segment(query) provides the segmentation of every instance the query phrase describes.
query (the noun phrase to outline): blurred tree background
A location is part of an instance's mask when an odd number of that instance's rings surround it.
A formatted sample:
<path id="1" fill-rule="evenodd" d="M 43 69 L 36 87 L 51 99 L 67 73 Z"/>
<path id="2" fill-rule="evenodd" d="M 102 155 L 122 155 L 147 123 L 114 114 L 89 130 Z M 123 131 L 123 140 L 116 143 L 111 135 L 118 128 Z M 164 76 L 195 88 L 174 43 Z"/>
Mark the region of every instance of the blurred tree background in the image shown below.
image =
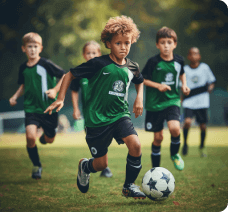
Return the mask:
<path id="1" fill-rule="evenodd" d="M 189 47 L 196 46 L 201 50 L 202 61 L 209 65 L 217 79 L 216 88 L 225 93 L 221 94 L 226 97 L 228 73 L 228 62 L 227 58 L 228 52 L 228 9 L 224 2 L 217 0 L 151 0 L 145 0 L 141 1 L 135 0 L 48 0 L 2 0 L 0 4 L 0 55 L 1 67 L 0 71 L 1 75 L 0 80 L 0 96 L 1 104 L 7 105 L 5 102 L 14 94 L 18 87 L 17 80 L 19 66 L 26 60 L 26 56 L 21 52 L 21 39 L 24 34 L 31 31 L 37 32 L 42 36 L 44 49 L 40 56 L 47 57 L 66 70 L 79 64 L 85 61 L 82 56 L 82 48 L 86 41 L 93 40 L 100 42 L 100 34 L 108 19 L 113 16 L 122 15 L 130 16 L 135 22 L 141 32 L 139 40 L 135 45 L 133 43 L 129 58 L 139 63 L 142 70 L 148 58 L 158 53 L 155 44 L 156 31 L 163 26 L 169 27 L 175 30 L 178 36 L 178 45 L 175 53 L 179 54 L 185 57 L 185 63 L 188 64 L 186 57 Z M 1 107 L 1 111 L 23 109 L 22 103 L 13 109 L 5 108 Z M 106 54 L 109 52 L 102 43 L 102 54 Z M 70 101 L 65 105 L 71 105 Z"/>

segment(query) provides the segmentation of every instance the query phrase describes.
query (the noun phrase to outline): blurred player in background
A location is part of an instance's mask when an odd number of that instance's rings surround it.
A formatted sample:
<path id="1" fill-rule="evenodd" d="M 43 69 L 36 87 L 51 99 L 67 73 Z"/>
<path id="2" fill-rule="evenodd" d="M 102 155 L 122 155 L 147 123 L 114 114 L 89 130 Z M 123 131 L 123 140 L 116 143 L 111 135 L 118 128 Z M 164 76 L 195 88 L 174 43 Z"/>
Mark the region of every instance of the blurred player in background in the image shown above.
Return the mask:
<path id="1" fill-rule="evenodd" d="M 152 148 L 151 159 L 153 167 L 159 167 L 161 158 L 161 143 L 163 139 L 163 134 L 164 122 L 166 119 L 171 136 L 171 141 L 170 150 L 171 158 L 174 163 L 175 168 L 182 171 L 184 167 L 184 162 L 179 154 L 178 155 L 180 144 L 180 105 L 179 82 L 179 78 L 182 83 L 182 90 L 185 95 L 189 94 L 190 90 L 187 86 L 183 67 L 184 65 L 184 61 L 182 57 L 172 53 L 177 45 L 177 36 L 174 30 L 163 26 L 157 33 L 156 38 L 156 47 L 160 50 L 160 54 L 153 57 L 148 60 L 142 72 L 144 79 L 144 83 L 146 86 L 146 111 L 145 130 L 148 131 L 154 132 L 154 140 L 152 144 Z"/>
<path id="2" fill-rule="evenodd" d="M 81 87 L 82 99 L 83 112 L 86 105 L 86 91 L 88 84 L 88 79 L 86 78 L 81 78 L 83 79 L 78 78 L 76 79 L 75 79 L 71 82 L 70 89 L 73 91 L 71 92 L 73 107 L 73 118 L 76 120 L 80 120 L 81 118 L 81 113 L 79 109 L 78 103 L 79 97 L 78 92 Z M 83 50 L 83 56 L 85 59 L 87 61 L 95 57 L 100 57 L 101 55 L 101 51 L 100 46 L 97 42 L 93 41 L 89 41 L 84 45 Z M 108 177 L 112 177 L 112 174 L 109 168 L 110 167 L 106 167 L 101 173 L 100 176 Z"/>
<path id="3" fill-rule="evenodd" d="M 125 57 L 129 54 L 131 44 L 136 42 L 140 33 L 132 19 L 125 16 L 110 18 L 101 34 L 101 39 L 107 48 L 111 50 L 111 54 L 94 58 L 70 70 L 64 78 L 57 101 L 48 107 L 45 112 L 51 113 L 55 107 L 58 111 L 62 108 L 65 95 L 68 87 L 74 78 L 88 78 L 88 85 L 86 93 L 86 102 L 90 102 L 86 106 L 84 111 L 86 130 L 86 140 L 93 158 L 88 159 L 84 158 L 79 161 L 77 184 L 80 191 L 86 193 L 89 188 L 89 184 L 90 172 L 95 173 L 104 170 L 108 164 L 108 148 L 114 137 L 118 144 L 126 144 L 128 150 L 126 169 L 126 175 L 125 182 L 123 186 L 122 193 L 125 197 L 131 197 L 137 199 L 145 199 L 146 197 L 144 193 L 140 191 L 139 187 L 134 184 L 142 167 L 141 164 L 141 145 L 139 139 L 131 121 L 127 101 L 128 95 L 128 91 L 131 81 L 135 84 L 137 95 L 133 107 L 133 112 L 136 118 L 143 113 L 143 78 L 139 70 L 138 64 Z"/>
<path id="4" fill-rule="evenodd" d="M 216 80 L 209 66 L 204 63 L 200 63 L 201 57 L 199 49 L 195 47 L 189 49 L 187 57 L 191 64 L 184 66 L 184 70 L 186 75 L 187 83 L 188 86 L 191 90 L 189 96 L 184 97 L 183 100 L 182 105 L 184 109 L 184 124 L 183 128 L 184 140 L 184 145 L 182 151 L 182 155 L 187 155 L 188 151 L 187 138 L 189 129 L 191 125 L 192 119 L 196 115 L 196 120 L 200 127 L 201 133 L 201 140 L 199 150 L 202 157 L 206 156 L 205 148 L 204 147 L 204 143 L 206 135 L 206 125 L 208 118 L 207 112 L 210 104 L 209 95 L 214 89 L 214 84 Z"/>
<path id="5" fill-rule="evenodd" d="M 42 43 L 42 39 L 39 34 L 31 32 L 24 35 L 22 39 L 23 43 L 22 47 L 22 51 L 27 55 L 28 60 L 20 66 L 19 70 L 19 74 L 18 83 L 20 86 L 16 92 L 9 100 L 11 106 L 17 105 L 17 100 L 24 92 L 24 101 L 25 121 L 26 133 L 27 149 L 29 157 L 33 164 L 32 174 L 32 178 L 39 179 L 41 178 L 42 166 L 40 161 L 37 147 L 35 142 L 37 135 L 37 128 L 42 127 L 44 132 L 39 141 L 43 144 L 49 143 L 53 143 L 56 134 L 56 130 L 58 122 L 58 115 L 56 112 L 51 115 L 43 114 L 43 112 L 50 104 L 56 100 L 56 96 L 60 88 L 63 79 L 65 74 L 64 70 L 49 60 L 43 58 L 39 55 L 42 51 L 43 48 Z M 56 77 L 61 79 L 56 85 Z"/>

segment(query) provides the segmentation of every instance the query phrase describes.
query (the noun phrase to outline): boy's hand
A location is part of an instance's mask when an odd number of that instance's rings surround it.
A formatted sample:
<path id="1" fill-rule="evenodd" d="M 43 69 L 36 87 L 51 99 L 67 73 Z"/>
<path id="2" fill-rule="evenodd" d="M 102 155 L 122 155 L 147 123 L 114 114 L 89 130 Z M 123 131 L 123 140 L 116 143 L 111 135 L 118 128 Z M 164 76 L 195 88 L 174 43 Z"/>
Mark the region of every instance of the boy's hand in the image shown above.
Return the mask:
<path id="1" fill-rule="evenodd" d="M 81 118 L 81 114 L 79 109 L 75 109 L 77 110 L 74 110 L 73 114 L 73 118 L 76 120 L 80 120 Z"/>
<path id="2" fill-rule="evenodd" d="M 142 101 L 137 98 L 136 99 L 133 106 L 133 113 L 135 113 L 135 117 L 136 119 L 139 115 L 142 116 L 143 110 L 143 105 Z"/>
<path id="3" fill-rule="evenodd" d="M 160 84 L 158 88 L 158 89 L 160 92 L 164 92 L 168 90 L 171 91 L 171 87 L 165 84 Z"/>
<path id="4" fill-rule="evenodd" d="M 47 94 L 48 98 L 54 99 L 56 97 L 57 93 L 55 89 L 50 89 L 45 92 Z"/>
<path id="5" fill-rule="evenodd" d="M 9 99 L 10 106 L 15 106 L 17 103 L 16 98 L 12 97 Z"/>
<path id="6" fill-rule="evenodd" d="M 184 95 L 188 96 L 191 90 L 189 90 L 191 89 L 186 86 L 184 84 L 182 87 L 182 91 Z"/>
<path id="7" fill-rule="evenodd" d="M 56 107 L 57 108 L 56 111 L 57 112 L 59 112 L 63 106 L 64 104 L 64 102 L 60 100 L 57 99 L 57 100 L 50 105 L 44 112 L 45 113 L 49 112 L 49 115 L 53 114 L 52 113 L 52 109 L 53 111 Z"/>

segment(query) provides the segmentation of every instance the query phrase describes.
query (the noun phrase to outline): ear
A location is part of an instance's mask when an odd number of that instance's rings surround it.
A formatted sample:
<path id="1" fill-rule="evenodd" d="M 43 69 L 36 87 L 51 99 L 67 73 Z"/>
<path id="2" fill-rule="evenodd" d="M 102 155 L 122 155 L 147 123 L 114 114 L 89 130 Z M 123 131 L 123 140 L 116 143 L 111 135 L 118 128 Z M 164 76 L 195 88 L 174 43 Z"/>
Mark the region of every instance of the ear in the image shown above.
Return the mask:
<path id="1" fill-rule="evenodd" d="M 25 53 L 26 49 L 25 51 L 25 46 L 21 46 L 22 52 Z"/>
<path id="2" fill-rule="evenodd" d="M 107 48 L 111 49 L 111 43 L 108 41 L 106 41 L 106 44 Z"/>
<path id="3" fill-rule="evenodd" d="M 40 54 L 42 52 L 43 48 L 42 44 L 40 47 Z"/>
<path id="4" fill-rule="evenodd" d="M 177 42 L 174 42 L 174 50 L 177 46 Z"/>
<path id="5" fill-rule="evenodd" d="M 159 46 L 157 42 L 156 45 L 157 49 L 159 49 Z"/>

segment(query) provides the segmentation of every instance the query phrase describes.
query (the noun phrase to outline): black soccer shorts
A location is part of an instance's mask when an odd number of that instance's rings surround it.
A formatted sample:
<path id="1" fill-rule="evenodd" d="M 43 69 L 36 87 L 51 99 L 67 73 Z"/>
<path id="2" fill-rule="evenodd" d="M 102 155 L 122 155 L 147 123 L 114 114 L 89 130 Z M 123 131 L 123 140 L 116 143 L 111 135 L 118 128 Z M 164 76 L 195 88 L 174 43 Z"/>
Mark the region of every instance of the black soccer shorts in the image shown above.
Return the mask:
<path id="1" fill-rule="evenodd" d="M 58 123 L 58 113 L 56 112 L 54 113 L 50 114 L 52 115 L 47 114 L 29 113 L 25 113 L 25 127 L 29 125 L 36 125 L 38 128 L 41 127 L 43 128 L 44 132 L 45 135 L 50 138 L 53 138 L 56 134 Z"/>
<path id="2" fill-rule="evenodd" d="M 200 124 L 207 123 L 208 121 L 208 117 L 207 113 L 208 109 L 207 108 L 199 109 L 194 109 L 184 108 L 184 118 L 193 118 L 195 115 L 197 123 Z"/>
<path id="3" fill-rule="evenodd" d="M 110 124 L 110 125 L 99 127 L 86 127 L 86 141 L 91 153 L 94 158 L 98 158 L 103 156 L 108 152 L 108 148 L 111 143 L 113 138 L 115 138 L 116 142 L 119 144 L 124 144 L 122 138 L 124 138 L 128 136 L 133 134 L 137 135 L 137 133 L 134 128 L 130 118 L 128 117 L 123 117 L 121 118 L 115 122 Z"/>
<path id="4" fill-rule="evenodd" d="M 164 110 L 152 112 L 153 111 L 146 111 L 145 128 L 146 131 L 154 132 L 158 132 L 162 130 L 164 127 L 164 121 L 166 120 L 167 122 L 171 120 L 175 120 L 180 121 L 180 108 L 177 106 L 171 106 L 164 109 Z"/>

